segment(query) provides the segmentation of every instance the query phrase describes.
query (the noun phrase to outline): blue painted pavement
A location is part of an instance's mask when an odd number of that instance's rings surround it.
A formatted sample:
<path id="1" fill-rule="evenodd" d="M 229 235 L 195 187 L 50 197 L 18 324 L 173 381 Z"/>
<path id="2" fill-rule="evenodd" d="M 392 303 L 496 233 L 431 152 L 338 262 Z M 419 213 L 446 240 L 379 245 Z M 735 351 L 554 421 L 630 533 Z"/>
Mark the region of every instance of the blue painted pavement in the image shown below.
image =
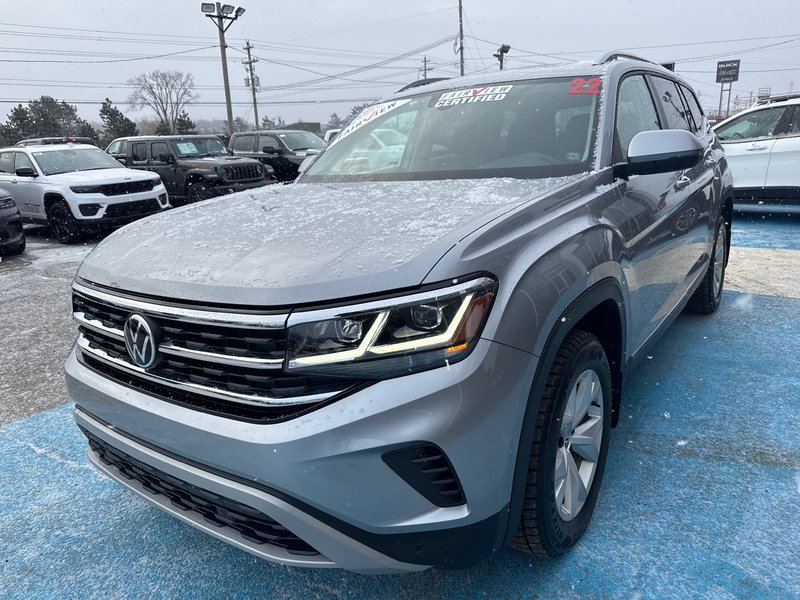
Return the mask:
<path id="1" fill-rule="evenodd" d="M 84 440 L 72 422 L 67 405 L 0 428 L 0 591 L 2 598 L 394 598 L 759 598 L 800 598 L 800 384 L 798 375 L 800 300 L 726 293 L 720 311 L 712 317 L 682 315 L 627 384 L 621 425 L 613 431 L 605 480 L 589 532 L 570 553 L 556 561 L 540 560 L 508 550 L 472 568 L 460 571 L 428 571 L 421 574 L 367 577 L 336 570 L 306 570 L 273 565 L 209 537 L 164 514 L 97 473 L 87 462 Z"/>
<path id="2" fill-rule="evenodd" d="M 734 213 L 731 230 L 732 234 L 732 244 L 736 246 L 753 248 L 774 249 L 800 250 L 800 213 L 782 213 L 778 212 L 764 213 L 748 211 Z"/>

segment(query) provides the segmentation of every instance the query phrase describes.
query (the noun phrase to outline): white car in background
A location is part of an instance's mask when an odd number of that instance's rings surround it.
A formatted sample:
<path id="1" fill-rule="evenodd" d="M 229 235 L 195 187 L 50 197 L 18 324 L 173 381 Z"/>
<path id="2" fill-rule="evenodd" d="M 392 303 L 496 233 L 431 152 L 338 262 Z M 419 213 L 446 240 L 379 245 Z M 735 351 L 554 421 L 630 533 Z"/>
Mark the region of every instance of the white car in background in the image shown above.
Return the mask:
<path id="1" fill-rule="evenodd" d="M 170 207 L 166 190 L 159 176 L 150 172 L 128 169 L 112 157 L 93 145 L 79 144 L 59 144 L 0 148 L 0 185 L 11 193 L 19 208 L 23 222 L 47 225 L 60 243 L 73 243 L 79 241 L 86 233 L 124 224 Z"/>
<path id="2" fill-rule="evenodd" d="M 760 101 L 754 106 L 722 122 L 713 128 L 717 137 L 724 147 L 734 179 L 736 205 L 742 206 L 753 205 L 792 206 L 800 208 L 800 94 L 775 97 Z"/>

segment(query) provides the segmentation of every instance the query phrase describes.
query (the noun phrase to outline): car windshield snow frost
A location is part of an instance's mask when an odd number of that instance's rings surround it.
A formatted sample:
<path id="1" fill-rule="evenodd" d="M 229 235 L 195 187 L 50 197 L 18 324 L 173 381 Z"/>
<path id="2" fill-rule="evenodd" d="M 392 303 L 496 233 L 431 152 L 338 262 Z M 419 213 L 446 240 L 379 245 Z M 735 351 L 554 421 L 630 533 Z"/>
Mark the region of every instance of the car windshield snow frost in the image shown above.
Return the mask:
<path id="1" fill-rule="evenodd" d="M 104 152 L 96 148 L 66 148 L 64 149 L 32 152 L 32 156 L 45 176 L 63 173 L 105 169 L 119 169 L 121 164 Z"/>
<path id="2" fill-rule="evenodd" d="M 599 93 L 570 93 L 574 77 L 435 91 L 374 105 L 363 112 L 344 129 L 303 175 L 302 181 L 397 180 L 503 177 L 534 178 L 568 175 L 590 170 L 596 133 Z"/>

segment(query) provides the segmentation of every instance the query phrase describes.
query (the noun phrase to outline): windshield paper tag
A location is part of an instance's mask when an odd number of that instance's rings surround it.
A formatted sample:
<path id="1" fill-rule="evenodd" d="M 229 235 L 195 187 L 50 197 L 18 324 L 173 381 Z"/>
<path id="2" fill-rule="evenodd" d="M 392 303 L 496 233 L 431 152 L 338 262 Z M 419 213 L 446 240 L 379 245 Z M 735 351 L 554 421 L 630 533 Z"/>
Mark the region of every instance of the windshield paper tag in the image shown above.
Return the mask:
<path id="1" fill-rule="evenodd" d="M 193 142 L 177 142 L 176 144 L 178 148 L 180 153 L 185 155 L 198 153 L 196 146 Z"/>
<path id="2" fill-rule="evenodd" d="M 331 141 L 329 145 L 333 145 L 350 134 L 368 123 L 385 114 L 410 102 L 412 99 L 403 99 L 374 105 L 367 108 L 363 111 L 352 121 Z"/>
<path id="3" fill-rule="evenodd" d="M 434 106 L 436 108 L 470 103 L 499 101 L 504 99 L 513 86 L 511 85 L 505 85 L 501 86 L 489 86 L 456 91 L 444 93 L 439 99 Z"/>

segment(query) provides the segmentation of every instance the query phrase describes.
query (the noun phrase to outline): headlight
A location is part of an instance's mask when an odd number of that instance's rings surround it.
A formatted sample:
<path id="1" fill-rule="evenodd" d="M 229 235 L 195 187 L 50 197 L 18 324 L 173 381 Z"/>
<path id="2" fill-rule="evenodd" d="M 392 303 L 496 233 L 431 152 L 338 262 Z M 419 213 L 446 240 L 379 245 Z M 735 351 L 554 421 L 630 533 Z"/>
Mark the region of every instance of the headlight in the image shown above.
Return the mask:
<path id="1" fill-rule="evenodd" d="M 12 197 L 9 196 L 7 197 L 0 198 L 0 209 L 5 209 L 12 208 L 16 206 L 15 202 Z"/>
<path id="2" fill-rule="evenodd" d="M 217 171 L 222 178 L 227 179 L 230 177 L 230 170 L 226 167 L 217 167 Z"/>
<path id="3" fill-rule="evenodd" d="M 153 182 L 153 188 L 160 186 L 162 183 L 162 181 L 160 177 L 157 177 L 152 180 Z"/>
<path id="4" fill-rule="evenodd" d="M 71 186 L 70 188 L 74 193 L 78 193 L 82 194 L 85 193 L 101 193 L 101 186 Z"/>
<path id="5" fill-rule="evenodd" d="M 464 358 L 474 345 L 486 319 L 496 292 L 497 282 L 489 277 L 480 277 L 454 285 L 406 296 L 326 310 L 293 313 L 289 319 L 287 370 L 318 373 L 335 376 L 383 379 L 446 365 Z"/>

